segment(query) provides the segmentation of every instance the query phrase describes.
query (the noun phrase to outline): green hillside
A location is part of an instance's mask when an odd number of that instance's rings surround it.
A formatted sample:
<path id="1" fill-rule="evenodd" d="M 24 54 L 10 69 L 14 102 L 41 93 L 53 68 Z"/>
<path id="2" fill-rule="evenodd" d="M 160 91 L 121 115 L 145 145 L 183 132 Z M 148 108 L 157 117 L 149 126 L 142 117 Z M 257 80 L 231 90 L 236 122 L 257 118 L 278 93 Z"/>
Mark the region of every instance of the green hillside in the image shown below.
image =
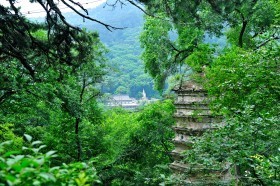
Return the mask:
<path id="1" fill-rule="evenodd" d="M 67 13 L 66 18 L 74 25 L 80 26 L 92 31 L 98 31 L 101 41 L 105 44 L 109 51 L 107 56 L 109 68 L 108 73 L 105 77 L 105 80 L 102 85 L 102 93 L 121 94 L 128 94 L 132 97 L 138 98 L 142 96 L 141 93 L 144 88 L 148 97 L 154 97 L 159 95 L 153 88 L 153 80 L 149 75 L 144 72 L 144 65 L 140 58 L 142 51 L 139 41 L 139 37 L 142 30 L 143 22 L 143 12 L 131 5 L 127 5 L 122 7 L 119 6 L 113 9 L 107 6 L 101 5 L 93 9 L 89 9 L 89 15 L 105 23 L 123 29 L 114 30 L 110 31 L 103 26 L 99 24 L 88 21 L 83 22 L 83 19 L 72 13 Z"/>

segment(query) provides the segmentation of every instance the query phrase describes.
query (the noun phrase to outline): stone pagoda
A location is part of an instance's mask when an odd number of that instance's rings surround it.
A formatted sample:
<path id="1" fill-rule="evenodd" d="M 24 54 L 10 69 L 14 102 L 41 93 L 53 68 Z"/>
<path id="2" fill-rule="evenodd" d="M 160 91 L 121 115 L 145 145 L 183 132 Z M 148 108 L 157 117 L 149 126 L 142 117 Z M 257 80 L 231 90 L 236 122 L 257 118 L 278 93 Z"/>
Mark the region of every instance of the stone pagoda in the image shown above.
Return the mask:
<path id="1" fill-rule="evenodd" d="M 215 182 L 224 180 L 227 175 L 225 172 L 208 169 L 201 166 L 195 165 L 190 165 L 182 162 L 183 157 L 182 153 L 192 148 L 194 138 L 198 138 L 206 131 L 215 129 L 221 125 L 222 125 L 222 117 L 213 117 L 208 107 L 208 100 L 206 91 L 200 86 L 192 81 L 188 81 L 182 85 L 174 88 L 175 93 L 177 94 L 177 98 L 175 102 L 176 112 L 174 113 L 174 117 L 176 121 L 176 124 L 173 128 L 175 132 L 175 137 L 173 140 L 175 145 L 175 149 L 171 153 L 175 161 L 169 166 L 175 174 L 181 174 L 185 176 L 186 185 L 211 185 Z"/>

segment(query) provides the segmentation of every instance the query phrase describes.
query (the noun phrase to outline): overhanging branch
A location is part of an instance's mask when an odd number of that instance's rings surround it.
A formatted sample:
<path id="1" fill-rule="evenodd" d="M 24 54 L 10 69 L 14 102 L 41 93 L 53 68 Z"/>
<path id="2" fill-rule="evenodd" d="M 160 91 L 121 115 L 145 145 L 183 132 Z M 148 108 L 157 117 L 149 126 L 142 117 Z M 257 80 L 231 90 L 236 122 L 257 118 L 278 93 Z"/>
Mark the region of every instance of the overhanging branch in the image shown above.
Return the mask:
<path id="1" fill-rule="evenodd" d="M 81 13 L 72 6 L 66 2 L 64 1 L 66 0 L 61 0 L 64 4 L 74 11 L 75 13 L 84 18 L 98 23 L 104 26 L 105 27 L 110 31 L 119 29 L 123 29 L 125 28 L 115 27 L 110 25 L 102 22 L 96 19 L 94 19 L 89 16 L 85 15 Z"/>

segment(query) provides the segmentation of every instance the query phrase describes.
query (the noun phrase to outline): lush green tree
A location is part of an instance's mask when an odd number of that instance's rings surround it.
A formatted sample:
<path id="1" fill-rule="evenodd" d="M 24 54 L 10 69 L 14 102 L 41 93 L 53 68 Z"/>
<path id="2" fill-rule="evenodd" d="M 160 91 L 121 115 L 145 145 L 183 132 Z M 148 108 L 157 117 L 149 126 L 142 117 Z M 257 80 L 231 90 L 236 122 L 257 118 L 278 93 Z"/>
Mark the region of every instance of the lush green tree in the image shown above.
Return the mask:
<path id="1" fill-rule="evenodd" d="M 142 32 L 141 41 L 142 45 L 145 49 L 144 53 L 143 53 L 142 57 L 145 63 L 145 68 L 149 73 L 155 80 L 158 89 L 163 89 L 165 79 L 168 74 L 168 70 L 172 71 L 173 64 L 170 60 L 170 55 L 169 51 L 172 51 L 172 44 L 170 41 L 168 33 L 172 28 L 170 22 L 162 22 L 161 19 L 156 19 L 151 17 L 147 17 L 146 20 L 143 33 Z"/>
<path id="2" fill-rule="evenodd" d="M 28 143 L 26 144 L 29 146 L 21 146 L 22 150 L 17 152 L 13 152 L 5 150 L 7 146 L 11 145 L 11 141 L 5 141 L 0 144 L 0 153 L 1 157 L 0 162 L 0 185 L 73 185 L 84 186 L 89 185 L 95 183 L 99 183 L 99 179 L 93 166 L 88 163 L 80 163 L 64 164 L 60 166 L 52 166 L 51 161 L 56 155 L 55 151 L 49 151 L 43 154 L 40 150 L 46 147 L 41 141 L 32 141 L 32 137 L 28 135 L 25 135 Z"/>
<path id="3" fill-rule="evenodd" d="M 142 57 L 144 61 L 146 70 L 150 73 L 155 80 L 158 88 L 162 89 L 166 78 L 176 72 L 185 72 L 184 67 L 187 63 L 195 72 L 203 72 L 204 66 L 208 66 L 211 62 L 213 57 L 213 46 L 206 45 L 204 41 L 205 37 L 213 36 L 218 37 L 225 34 L 229 45 L 235 45 L 245 48 L 251 48 L 255 49 L 260 47 L 268 42 L 279 39 L 279 35 L 275 18 L 279 9 L 279 2 L 275 1 L 250 0 L 242 1 L 237 0 L 229 2 L 221 0 L 214 1 L 210 0 L 196 1 L 173 1 L 159 0 L 157 1 L 142 1 L 146 4 L 147 14 L 153 16 L 147 16 L 143 32 L 141 38 L 142 45 L 144 49 Z M 175 31 L 178 36 L 175 40 L 170 36 L 170 31 Z"/>
<path id="4" fill-rule="evenodd" d="M 71 25 L 65 18 L 58 7 L 56 0 L 42 1 L 29 1 L 40 5 L 45 11 L 46 15 L 45 20 L 45 24 L 34 23 L 25 18 L 20 9 L 20 7 L 16 7 L 16 0 L 9 0 L 9 6 L 5 6 L 1 2 L 0 7 L 1 22 L 0 31 L 0 46 L 1 72 L 0 103 L 4 102 L 12 95 L 16 94 L 23 88 L 30 84 L 42 82 L 49 79 L 49 72 L 52 71 L 55 77 L 50 78 L 60 82 L 66 74 L 77 70 L 81 65 L 87 61 L 85 56 L 89 51 L 87 41 L 90 43 L 92 39 L 83 32 L 79 27 Z M 108 29 L 112 29 L 112 27 L 87 16 L 87 11 L 80 4 L 73 1 L 70 4 L 63 0 L 61 2 L 84 18 L 103 25 Z M 84 12 L 78 12 L 77 8 L 81 8 Z"/>
<path id="5" fill-rule="evenodd" d="M 158 83 L 157 77 L 164 77 L 177 71 L 185 72 L 184 64 L 199 74 L 200 81 L 208 91 L 213 101 L 211 105 L 213 112 L 224 115 L 226 125 L 223 129 L 207 134 L 195 145 L 194 150 L 189 152 L 187 160 L 196 163 L 201 163 L 213 167 L 218 164 L 228 162 L 234 167 L 238 182 L 241 180 L 242 184 L 279 185 L 279 141 L 277 137 L 279 133 L 279 113 L 279 33 L 279 1 L 270 0 L 266 1 L 262 0 L 231 1 L 217 0 L 187 1 L 159 0 L 157 1 L 140 1 L 146 4 L 146 13 L 152 16 L 147 18 L 142 36 L 142 41 L 144 49 L 143 58 L 148 71 Z M 211 36 L 226 36 L 225 50 L 217 50 L 218 46 L 206 44 L 205 38 Z M 179 35 L 175 39 L 170 36 L 170 31 L 174 31 Z M 184 79 L 184 73 L 182 78 L 177 78 L 179 83 Z M 169 25 L 167 29 L 163 29 L 164 25 Z"/>
<path id="6" fill-rule="evenodd" d="M 279 185 L 279 139 L 276 137 L 279 136 L 279 93 L 279 67 L 278 62 L 279 48 L 271 48 L 263 48 L 256 54 L 252 51 L 236 48 L 229 49 L 222 55 L 214 61 L 213 65 L 207 74 L 207 82 L 205 86 L 208 90 L 210 95 L 215 98 L 212 104 L 213 110 L 226 118 L 226 126 L 217 131 L 206 134 L 202 140 L 196 146 L 195 150 L 188 156 L 190 161 L 204 163 L 210 166 L 214 166 L 220 163 L 229 163 L 233 166 L 237 166 L 237 170 L 241 180 L 244 184 Z"/>
<path id="7" fill-rule="evenodd" d="M 13 124 L 5 123 L 0 125 L 0 143 L 2 143 L 6 141 L 12 141 L 13 143 L 13 145 L 11 146 L 7 146 L 10 148 L 4 150 L 8 151 L 13 151 L 20 150 L 22 146 L 23 142 L 23 140 L 22 138 L 15 135 L 14 132 L 14 126 Z"/>
<path id="8" fill-rule="evenodd" d="M 105 72 L 105 60 L 104 55 L 106 51 L 103 45 L 101 44 L 97 33 L 92 33 L 69 26 L 61 20 L 57 20 L 52 17 L 47 17 L 49 27 L 35 23 L 31 23 L 22 16 L 13 5 L 15 1 L 10 1 L 10 7 L 0 6 L 3 10 L 3 26 L 1 23 L 1 51 L 1 59 L 4 64 L 0 67 L 1 75 L 0 95 L 1 123 L 13 123 L 16 127 L 16 133 L 21 135 L 33 127 L 43 126 L 42 134 L 37 133 L 37 137 L 50 137 L 49 142 L 65 152 L 67 148 L 70 156 L 67 161 L 78 160 L 82 160 L 82 144 L 80 134 L 84 127 L 89 127 L 88 122 L 94 124 L 100 122 L 101 115 L 96 99 L 99 94 L 97 86 Z M 12 39 L 16 38 L 10 30 L 13 24 L 15 28 L 22 32 L 22 40 L 15 40 L 18 42 L 26 42 L 26 44 L 22 44 L 14 42 L 13 45 L 15 51 L 6 47 L 12 46 Z M 16 19 L 9 23 L 11 27 L 7 26 L 9 20 L 15 13 L 18 23 Z M 51 136 L 57 136 L 56 143 L 51 143 L 51 140 L 55 141 Z M 24 66 L 25 62 L 31 67 Z"/>
<path id="9" fill-rule="evenodd" d="M 168 166 L 168 163 L 172 162 L 169 152 L 173 147 L 171 140 L 173 137 L 173 132 L 171 128 L 174 122 L 172 116 L 174 110 L 174 106 L 170 100 L 169 100 L 148 105 L 138 112 L 134 112 L 130 113 L 126 111 L 117 109 L 107 113 L 107 117 L 102 126 L 105 135 L 103 139 L 103 145 L 107 147 L 105 152 L 101 153 L 96 159 L 96 167 L 100 177 L 104 185 L 156 185 L 163 181 L 162 174 L 167 176 L 170 174 Z"/>
<path id="10" fill-rule="evenodd" d="M 7 152 L 0 147 L 2 155 L 0 164 L 1 168 L 0 175 L 1 183 L 13 185 L 21 184 L 28 185 L 86 185 L 97 181 L 96 171 L 84 163 L 72 163 L 82 161 L 87 162 L 90 158 L 95 157 L 96 162 L 89 162 L 97 165 L 101 179 L 104 183 L 123 184 L 143 183 L 147 177 L 147 184 L 159 182 L 159 174 L 168 172 L 166 164 L 170 161 L 167 153 L 172 145 L 170 141 L 172 134 L 171 128 L 173 107 L 170 102 L 159 103 L 145 109 L 140 113 L 127 113 L 123 112 L 113 113 L 103 116 L 96 98 L 99 94 L 99 85 L 105 72 L 104 59 L 105 50 L 96 33 L 90 33 L 69 24 L 53 0 L 43 1 L 31 1 L 41 5 L 46 11 L 46 24 L 39 24 L 28 21 L 15 6 L 15 0 L 9 0 L 10 6 L 6 7 L 0 4 L 0 59 L 2 63 L 0 70 L 0 123 L 12 123 L 15 127 L 15 134 L 21 136 L 27 132 L 32 133 L 37 141 L 32 142 L 30 136 L 26 136 L 28 142 L 31 143 L 30 147 L 23 147 L 23 151 L 15 154 L 11 151 Z M 11 138 L 15 143 L 18 138 L 10 134 L 9 125 L 2 125 L 1 141 Z M 126 55 L 127 61 L 134 60 L 141 64 L 133 55 Z M 131 66 L 124 63 L 120 70 L 128 70 Z M 75 2 L 71 1 L 75 7 L 79 7 L 86 13 L 85 9 Z M 97 22 L 86 15 L 77 13 L 83 17 Z M 140 73 L 138 68 L 131 76 L 136 76 Z M 52 150 L 56 150 L 59 156 L 55 158 Z M 74 8 L 63 0 L 62 3 L 71 8 Z M 148 77 L 141 77 L 146 81 L 151 85 Z M 99 22 L 108 29 L 113 27 Z M 40 145 L 42 140 L 47 147 Z M 139 144 L 141 148 L 138 148 L 138 140 L 143 142 Z M 139 157 L 134 151 L 141 153 Z M 135 85 L 138 89 L 144 82 L 140 85 Z M 62 162 L 68 163 L 61 166 Z M 131 39 L 130 44 L 135 41 Z"/>

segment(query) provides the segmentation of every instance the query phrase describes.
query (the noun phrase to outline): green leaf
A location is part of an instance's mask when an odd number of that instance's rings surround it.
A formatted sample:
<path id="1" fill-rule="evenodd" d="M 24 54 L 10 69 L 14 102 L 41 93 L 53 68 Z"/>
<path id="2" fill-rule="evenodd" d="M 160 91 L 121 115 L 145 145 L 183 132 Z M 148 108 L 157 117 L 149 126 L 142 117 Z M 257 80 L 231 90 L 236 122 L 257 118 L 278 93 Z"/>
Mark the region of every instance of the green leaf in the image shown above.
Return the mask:
<path id="1" fill-rule="evenodd" d="M 30 144 L 33 146 L 34 146 L 38 144 L 42 144 L 42 142 L 40 141 L 35 141 Z"/>
<path id="2" fill-rule="evenodd" d="M 19 151 L 9 151 L 2 156 L 4 157 L 8 157 L 12 155 L 19 154 L 21 152 Z"/>
<path id="3" fill-rule="evenodd" d="M 12 182 L 12 183 L 15 182 L 16 181 L 16 177 L 13 175 L 9 174 L 8 173 L 5 177 L 7 181 Z M 14 184 L 10 184 L 12 185 Z"/>
<path id="4" fill-rule="evenodd" d="M 56 179 L 52 174 L 44 172 L 43 172 L 38 175 L 46 180 L 50 180 L 54 182 L 56 181 Z"/>
<path id="5" fill-rule="evenodd" d="M 18 155 L 14 157 L 14 160 L 17 162 L 24 158 L 26 156 L 22 155 Z"/>
<path id="6" fill-rule="evenodd" d="M 24 146 L 23 145 L 22 150 L 26 150 L 30 148 Z"/>
<path id="7" fill-rule="evenodd" d="M 32 138 L 30 135 L 26 134 L 24 134 L 24 135 L 28 142 L 31 142 Z"/>
<path id="8" fill-rule="evenodd" d="M 41 150 L 43 148 L 48 147 L 46 145 L 42 145 L 37 149 Z"/>
<path id="9" fill-rule="evenodd" d="M 10 139 L 9 141 L 5 141 L 0 144 L 0 146 L 2 146 L 9 145 L 13 143 Z"/>
<path id="10" fill-rule="evenodd" d="M 56 152 L 57 151 L 48 151 L 46 154 L 47 157 L 54 157 Z"/>
<path id="11" fill-rule="evenodd" d="M 35 160 L 34 161 L 40 165 L 43 165 L 45 163 L 45 159 L 43 158 L 39 158 Z"/>

